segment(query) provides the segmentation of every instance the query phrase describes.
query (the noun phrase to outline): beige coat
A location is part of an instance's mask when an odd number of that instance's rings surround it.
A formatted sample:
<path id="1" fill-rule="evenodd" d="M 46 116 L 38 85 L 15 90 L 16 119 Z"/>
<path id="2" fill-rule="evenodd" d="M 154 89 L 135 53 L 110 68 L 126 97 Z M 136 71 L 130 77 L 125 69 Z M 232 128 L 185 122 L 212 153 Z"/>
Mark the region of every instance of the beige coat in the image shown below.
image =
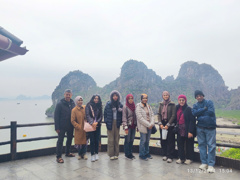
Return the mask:
<path id="1" fill-rule="evenodd" d="M 155 125 L 154 114 L 151 107 L 147 104 L 147 105 L 149 112 L 149 117 L 150 121 L 151 122 L 147 121 L 147 117 L 146 112 L 144 109 L 144 107 L 142 103 L 138 103 L 136 106 L 136 110 L 134 111 L 136 111 L 137 123 L 138 130 L 142 133 L 147 134 L 147 128 L 153 125 Z"/>
<path id="2" fill-rule="evenodd" d="M 73 125 L 75 130 L 74 131 L 74 140 L 75 144 L 79 145 L 84 144 L 86 144 L 86 132 L 82 129 L 84 128 L 85 112 L 85 104 L 84 106 L 80 108 L 81 107 L 77 106 L 76 107 L 72 109 L 71 118 L 71 122 Z"/>

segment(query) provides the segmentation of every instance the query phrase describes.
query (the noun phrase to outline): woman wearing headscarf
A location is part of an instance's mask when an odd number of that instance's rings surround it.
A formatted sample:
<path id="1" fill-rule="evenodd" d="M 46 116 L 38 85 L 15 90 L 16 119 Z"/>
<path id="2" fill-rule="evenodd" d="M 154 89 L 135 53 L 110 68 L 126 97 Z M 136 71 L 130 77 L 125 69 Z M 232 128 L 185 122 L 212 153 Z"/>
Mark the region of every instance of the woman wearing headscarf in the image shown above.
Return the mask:
<path id="1" fill-rule="evenodd" d="M 160 103 L 158 115 L 158 123 L 160 128 L 161 140 L 161 146 L 163 150 L 163 160 L 169 162 L 167 163 L 171 163 L 173 160 L 175 148 L 175 135 L 173 132 L 173 130 L 175 123 L 176 108 L 175 103 L 170 100 L 170 95 L 168 91 L 164 91 L 162 94 L 163 101 Z M 164 140 L 162 137 L 162 130 L 164 129 L 168 131 L 167 136 L 168 137 Z"/>
<path id="2" fill-rule="evenodd" d="M 123 128 L 125 132 L 125 136 L 124 147 L 125 157 L 129 159 L 134 159 L 135 157 L 132 153 L 132 149 L 135 136 L 137 123 L 135 111 L 135 107 L 134 98 L 132 94 L 128 94 L 126 97 L 126 104 L 123 106 L 122 119 Z"/>
<path id="3" fill-rule="evenodd" d="M 187 97 L 184 95 L 179 95 L 178 98 L 178 104 L 176 107 L 176 114 L 178 126 L 177 140 L 178 152 L 179 159 L 175 163 L 179 164 L 183 163 L 189 165 L 193 161 L 194 151 L 194 138 L 196 135 L 196 120 L 192 113 L 192 108 L 187 105 Z M 184 145 L 186 142 L 186 153 L 184 150 Z"/>
<path id="4" fill-rule="evenodd" d="M 149 144 L 150 140 L 151 132 L 152 127 L 155 125 L 154 114 L 151 107 L 150 106 L 147 102 L 148 102 L 148 98 L 147 94 L 142 94 L 141 97 L 141 102 L 136 105 L 136 109 L 137 125 L 138 129 L 140 132 L 140 137 L 139 154 L 139 158 L 147 161 L 148 159 L 152 159 L 152 157 L 149 152 Z"/>
<path id="5" fill-rule="evenodd" d="M 72 109 L 71 116 L 71 122 L 74 127 L 74 137 L 75 147 L 78 151 L 79 156 L 78 159 L 78 160 L 83 159 L 87 160 L 88 159 L 86 154 L 87 148 L 87 144 L 86 133 L 84 130 L 85 111 L 85 105 L 83 105 L 83 99 L 80 95 L 75 98 L 75 102 L 76 106 Z"/>
<path id="6" fill-rule="evenodd" d="M 110 93 L 110 101 L 107 102 L 104 111 L 104 122 L 106 123 L 108 139 L 108 154 L 111 160 L 118 159 L 119 153 L 119 141 L 120 137 L 119 132 L 120 125 L 122 124 L 122 110 L 123 106 L 120 101 L 120 93 L 117 91 L 115 90 Z"/>
<path id="7" fill-rule="evenodd" d="M 99 144 L 100 134 L 102 118 L 102 103 L 101 99 L 99 95 L 93 95 L 90 101 L 86 106 L 86 111 L 85 109 L 86 114 L 86 118 L 88 123 L 92 125 L 94 127 L 96 127 L 96 130 L 91 132 L 88 132 L 90 139 L 91 158 L 92 163 L 93 162 L 98 160 L 99 158 L 98 154 Z"/>

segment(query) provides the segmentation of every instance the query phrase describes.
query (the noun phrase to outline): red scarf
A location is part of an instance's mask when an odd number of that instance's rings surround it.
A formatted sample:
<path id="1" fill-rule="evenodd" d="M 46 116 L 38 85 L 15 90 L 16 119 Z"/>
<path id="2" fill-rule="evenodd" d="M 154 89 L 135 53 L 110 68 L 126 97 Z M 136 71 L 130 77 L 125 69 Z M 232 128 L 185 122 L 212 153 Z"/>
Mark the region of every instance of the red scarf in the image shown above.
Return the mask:
<path id="1" fill-rule="evenodd" d="M 133 103 L 131 104 L 130 105 L 128 101 L 130 97 L 134 98 L 132 94 L 128 94 L 126 97 L 126 106 L 131 109 L 132 112 L 135 112 L 135 104 L 133 100 Z"/>

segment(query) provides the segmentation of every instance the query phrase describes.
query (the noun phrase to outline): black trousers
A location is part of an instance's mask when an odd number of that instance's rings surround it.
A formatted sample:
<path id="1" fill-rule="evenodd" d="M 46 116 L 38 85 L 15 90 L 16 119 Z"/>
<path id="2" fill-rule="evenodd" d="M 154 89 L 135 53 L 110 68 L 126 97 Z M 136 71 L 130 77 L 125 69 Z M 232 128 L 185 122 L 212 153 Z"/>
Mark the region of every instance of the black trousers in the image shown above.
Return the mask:
<path id="1" fill-rule="evenodd" d="M 178 154 L 178 155 L 181 160 L 190 159 L 188 160 L 193 160 L 194 154 L 194 138 L 191 138 L 180 136 L 178 133 L 177 138 Z M 185 150 L 185 142 L 186 144 L 186 153 Z"/>
<path id="2" fill-rule="evenodd" d="M 68 154 L 70 153 L 70 149 L 73 137 L 73 128 L 74 127 L 70 128 L 67 130 L 60 130 L 60 133 L 58 135 L 58 139 L 57 143 L 56 152 L 57 156 L 56 157 L 58 158 L 62 156 L 63 143 L 65 134 L 66 132 L 67 134 L 66 148 L 65 153 Z"/>
<path id="3" fill-rule="evenodd" d="M 163 156 L 168 156 L 166 157 L 172 159 L 174 158 L 175 146 L 175 134 L 173 132 L 173 127 L 170 126 L 168 129 L 167 139 L 166 140 L 162 140 L 162 129 L 160 129 L 160 133 L 161 137 L 160 138 L 161 142 L 161 146 L 163 150 Z"/>
<path id="4" fill-rule="evenodd" d="M 98 126 L 96 129 L 96 131 L 90 132 L 88 132 L 88 134 L 90 137 L 90 143 L 91 155 L 98 154 L 99 147 L 99 143 L 100 139 L 99 141 L 100 134 L 101 126 Z"/>

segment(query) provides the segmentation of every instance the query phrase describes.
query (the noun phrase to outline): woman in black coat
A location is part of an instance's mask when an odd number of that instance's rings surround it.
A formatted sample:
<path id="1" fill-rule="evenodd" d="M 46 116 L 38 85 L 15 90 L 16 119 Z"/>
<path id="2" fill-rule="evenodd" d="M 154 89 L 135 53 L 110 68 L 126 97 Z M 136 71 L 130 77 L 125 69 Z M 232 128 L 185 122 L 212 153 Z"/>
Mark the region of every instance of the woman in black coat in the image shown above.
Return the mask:
<path id="1" fill-rule="evenodd" d="M 179 164 L 183 163 L 188 165 L 189 163 L 190 165 L 193 160 L 194 152 L 194 138 L 196 135 L 196 120 L 194 116 L 193 117 L 191 109 L 192 108 L 187 105 L 187 99 L 185 95 L 179 95 L 178 99 L 178 103 L 179 103 L 176 107 L 176 117 L 178 125 L 177 142 L 179 159 L 175 163 Z M 186 141 L 186 154 L 184 150 L 184 145 Z"/>

